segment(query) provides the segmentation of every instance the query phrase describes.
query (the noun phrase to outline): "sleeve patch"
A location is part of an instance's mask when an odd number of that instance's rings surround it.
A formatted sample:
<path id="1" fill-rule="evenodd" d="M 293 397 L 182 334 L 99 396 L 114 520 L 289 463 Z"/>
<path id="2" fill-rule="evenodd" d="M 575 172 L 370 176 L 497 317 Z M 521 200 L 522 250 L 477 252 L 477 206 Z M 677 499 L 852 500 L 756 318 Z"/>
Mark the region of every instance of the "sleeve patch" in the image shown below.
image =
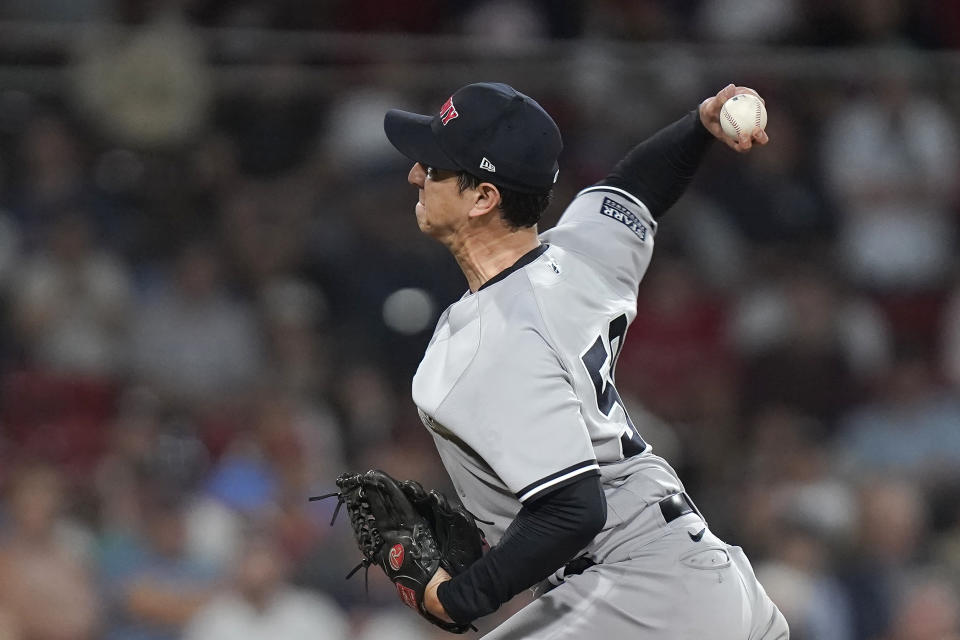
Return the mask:
<path id="1" fill-rule="evenodd" d="M 625 206 L 605 196 L 600 209 L 600 213 L 621 223 L 628 227 L 641 241 L 645 241 L 647 233 L 647 228 L 641 220 Z"/>

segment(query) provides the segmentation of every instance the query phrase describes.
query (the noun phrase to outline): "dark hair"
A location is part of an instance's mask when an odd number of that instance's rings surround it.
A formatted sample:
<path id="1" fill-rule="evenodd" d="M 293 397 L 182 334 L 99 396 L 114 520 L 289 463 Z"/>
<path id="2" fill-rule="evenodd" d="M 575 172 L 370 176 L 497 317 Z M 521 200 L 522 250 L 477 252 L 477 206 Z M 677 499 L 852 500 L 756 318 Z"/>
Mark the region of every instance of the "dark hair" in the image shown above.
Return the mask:
<path id="1" fill-rule="evenodd" d="M 539 221 L 542 214 L 548 206 L 552 197 L 552 189 L 545 192 L 533 193 L 523 193 L 497 185 L 502 200 L 499 206 L 502 218 L 512 230 L 535 226 Z M 489 181 L 462 171 L 458 173 L 458 188 L 461 193 L 467 189 L 476 188 L 482 183 Z"/>

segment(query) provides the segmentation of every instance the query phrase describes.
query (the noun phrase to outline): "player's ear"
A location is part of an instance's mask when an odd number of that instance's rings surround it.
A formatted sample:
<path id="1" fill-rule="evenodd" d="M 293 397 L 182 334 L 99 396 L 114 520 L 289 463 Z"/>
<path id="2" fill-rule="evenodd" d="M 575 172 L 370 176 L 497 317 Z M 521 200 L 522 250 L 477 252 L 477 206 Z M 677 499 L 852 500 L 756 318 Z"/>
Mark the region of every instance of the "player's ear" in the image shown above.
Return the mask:
<path id="1" fill-rule="evenodd" d="M 473 207 L 469 215 L 473 217 L 483 216 L 498 209 L 501 199 L 500 192 L 496 186 L 487 182 L 483 182 L 474 189 L 474 200 Z"/>

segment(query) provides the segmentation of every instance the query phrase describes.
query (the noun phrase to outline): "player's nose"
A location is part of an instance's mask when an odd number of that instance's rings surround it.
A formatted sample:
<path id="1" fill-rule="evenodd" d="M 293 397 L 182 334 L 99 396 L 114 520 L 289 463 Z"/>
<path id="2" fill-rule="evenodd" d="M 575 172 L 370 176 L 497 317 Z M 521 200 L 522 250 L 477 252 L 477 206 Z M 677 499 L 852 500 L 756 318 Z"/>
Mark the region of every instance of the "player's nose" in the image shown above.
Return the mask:
<path id="1" fill-rule="evenodd" d="M 408 174 L 408 182 L 413 185 L 423 189 L 426 177 L 426 169 L 419 163 L 415 163 L 411 168 Z"/>

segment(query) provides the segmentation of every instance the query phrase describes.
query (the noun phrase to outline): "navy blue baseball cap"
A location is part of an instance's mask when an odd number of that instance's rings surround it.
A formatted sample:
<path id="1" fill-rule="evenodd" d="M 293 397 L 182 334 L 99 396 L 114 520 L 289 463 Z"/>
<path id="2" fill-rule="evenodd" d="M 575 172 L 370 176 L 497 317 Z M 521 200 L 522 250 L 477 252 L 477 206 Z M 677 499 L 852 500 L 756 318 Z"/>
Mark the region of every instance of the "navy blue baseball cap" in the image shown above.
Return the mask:
<path id="1" fill-rule="evenodd" d="M 547 192 L 556 181 L 559 169 L 557 160 L 563 146 L 560 132 L 555 122 L 537 102 L 507 85 L 500 83 L 479 83 L 467 85 L 455 92 L 435 115 L 422 115 L 394 109 L 387 113 L 384 120 L 384 130 L 391 143 L 410 160 L 441 169 L 467 172 L 499 186 L 527 193 Z"/>

